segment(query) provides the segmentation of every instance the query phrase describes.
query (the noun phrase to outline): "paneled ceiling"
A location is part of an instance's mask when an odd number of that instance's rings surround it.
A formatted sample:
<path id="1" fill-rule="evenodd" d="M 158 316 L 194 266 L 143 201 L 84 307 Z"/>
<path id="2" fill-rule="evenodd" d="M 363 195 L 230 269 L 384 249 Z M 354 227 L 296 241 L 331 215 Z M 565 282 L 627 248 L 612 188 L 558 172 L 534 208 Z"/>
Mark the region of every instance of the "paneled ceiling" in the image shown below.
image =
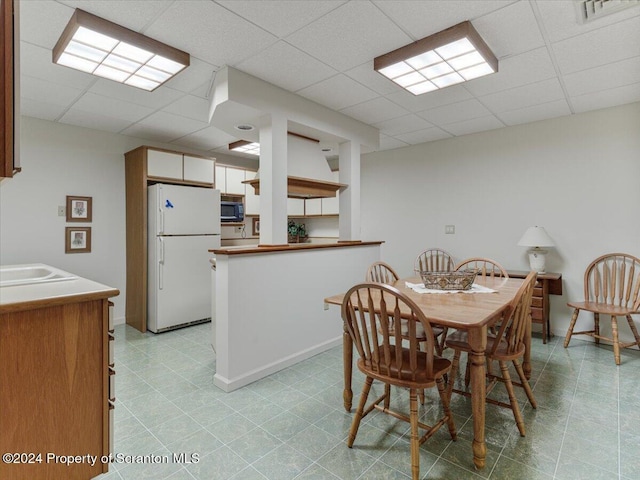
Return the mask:
<path id="1" fill-rule="evenodd" d="M 640 3 L 589 22 L 582 21 L 574 0 L 370 0 L 84 0 L 21 0 L 21 101 L 23 114 L 56 122 L 129 135 L 211 153 L 228 152 L 227 144 L 238 139 L 211 126 L 208 119 L 213 78 L 222 65 L 229 65 L 380 129 L 380 150 L 389 149 L 640 101 Z M 51 63 L 52 49 L 76 7 L 191 53 L 191 67 L 153 92 L 147 92 Z M 499 73 L 417 97 L 373 71 L 373 58 L 469 19 L 499 59 Z"/>

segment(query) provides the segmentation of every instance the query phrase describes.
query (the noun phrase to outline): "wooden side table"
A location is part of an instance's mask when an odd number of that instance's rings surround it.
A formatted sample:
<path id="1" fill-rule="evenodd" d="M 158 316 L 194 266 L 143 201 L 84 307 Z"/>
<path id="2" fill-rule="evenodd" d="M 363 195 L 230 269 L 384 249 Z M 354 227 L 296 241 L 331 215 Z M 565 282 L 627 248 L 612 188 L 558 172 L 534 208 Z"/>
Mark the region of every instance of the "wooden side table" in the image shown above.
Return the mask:
<path id="1" fill-rule="evenodd" d="M 542 329 L 543 343 L 547 343 L 547 339 L 551 337 L 550 320 L 550 310 L 549 295 L 562 295 L 562 275 L 559 273 L 547 272 L 538 274 L 536 285 L 534 288 L 531 310 L 532 322 L 542 324 Z M 530 271 L 522 271 L 508 270 L 507 273 L 512 278 L 525 278 Z"/>

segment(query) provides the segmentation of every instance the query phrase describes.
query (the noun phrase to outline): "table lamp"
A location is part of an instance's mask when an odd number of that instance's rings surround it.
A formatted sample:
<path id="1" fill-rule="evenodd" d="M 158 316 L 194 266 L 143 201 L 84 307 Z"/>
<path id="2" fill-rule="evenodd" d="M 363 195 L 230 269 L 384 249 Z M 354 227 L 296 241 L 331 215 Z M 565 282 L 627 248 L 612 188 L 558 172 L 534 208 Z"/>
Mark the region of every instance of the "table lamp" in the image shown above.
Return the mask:
<path id="1" fill-rule="evenodd" d="M 554 247 L 554 242 L 543 227 L 533 226 L 528 228 L 518 243 L 519 246 L 533 247 L 528 251 L 531 270 L 537 271 L 539 273 L 545 273 L 545 263 L 547 251 L 539 247 Z"/>

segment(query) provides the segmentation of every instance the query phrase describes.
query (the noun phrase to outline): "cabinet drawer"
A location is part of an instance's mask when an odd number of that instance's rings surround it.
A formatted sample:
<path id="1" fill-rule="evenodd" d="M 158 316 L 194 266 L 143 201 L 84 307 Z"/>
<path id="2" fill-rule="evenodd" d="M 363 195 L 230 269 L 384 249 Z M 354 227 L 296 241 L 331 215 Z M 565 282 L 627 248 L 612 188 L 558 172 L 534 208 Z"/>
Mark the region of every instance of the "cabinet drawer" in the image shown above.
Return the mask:
<path id="1" fill-rule="evenodd" d="M 109 419 L 109 433 L 108 431 L 109 437 L 108 448 L 109 450 L 107 454 L 114 454 L 114 442 L 115 432 L 114 428 L 115 420 L 115 404 L 111 401 L 109 401 L 109 413 L 108 411 Z"/>
<path id="2" fill-rule="evenodd" d="M 543 320 L 543 311 L 541 308 L 533 307 L 532 306 L 531 311 L 532 321 L 537 321 L 539 322 Z"/>
<path id="3" fill-rule="evenodd" d="M 543 298 L 539 297 L 533 297 L 532 300 L 532 307 L 537 307 L 542 308 L 543 306 Z"/>
<path id="4" fill-rule="evenodd" d="M 114 303 L 110 301 L 108 303 L 108 331 L 110 332 L 114 332 L 114 313 L 113 315 Z"/>
<path id="5" fill-rule="evenodd" d="M 543 295 L 543 291 L 542 287 L 534 287 L 533 292 L 533 297 L 542 297 Z"/>

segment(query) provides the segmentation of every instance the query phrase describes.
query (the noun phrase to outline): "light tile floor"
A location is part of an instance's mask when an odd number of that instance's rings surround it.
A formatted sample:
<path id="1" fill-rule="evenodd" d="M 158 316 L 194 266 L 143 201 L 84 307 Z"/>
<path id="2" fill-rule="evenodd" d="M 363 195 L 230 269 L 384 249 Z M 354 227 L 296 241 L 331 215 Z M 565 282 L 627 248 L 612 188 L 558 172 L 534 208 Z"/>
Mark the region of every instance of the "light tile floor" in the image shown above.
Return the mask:
<path id="1" fill-rule="evenodd" d="M 213 480 L 410 479 L 410 458 L 406 424 L 376 411 L 364 419 L 353 449 L 347 449 L 345 440 L 353 416 L 342 408 L 342 354 L 339 346 L 232 393 L 224 393 L 212 384 L 217 361 L 209 343 L 210 323 L 157 335 L 141 333 L 126 325 L 116 327 L 116 368 L 115 453 L 122 456 L 100 480 L 182 479 Z M 510 411 L 487 405 L 487 467 L 481 471 L 474 471 L 471 453 L 472 428 L 469 398 L 455 395 L 452 402 L 459 439 L 452 443 L 445 426 L 421 447 L 421 476 L 431 479 L 607 479 L 637 479 L 640 468 L 640 352 L 627 349 L 622 352 L 622 365 L 616 368 L 611 349 L 574 338 L 568 350 L 563 348 L 561 338 L 555 337 L 545 346 L 537 336 L 533 342 L 533 374 L 531 382 L 539 405 L 536 411 L 526 404 L 523 392 L 518 392 L 526 418 L 527 437 L 520 437 Z M 427 423 L 438 411 L 436 391 L 429 392 L 422 414 Z M 133 463 L 121 455 L 153 457 L 168 463 Z M 394 405 L 404 407 L 409 403 L 407 391 L 394 391 Z M 197 455 L 197 462 L 173 461 L 172 454 Z M 354 408 L 363 378 L 358 372 L 354 376 Z M 504 389 L 500 384 L 492 394 L 500 397 Z"/>

